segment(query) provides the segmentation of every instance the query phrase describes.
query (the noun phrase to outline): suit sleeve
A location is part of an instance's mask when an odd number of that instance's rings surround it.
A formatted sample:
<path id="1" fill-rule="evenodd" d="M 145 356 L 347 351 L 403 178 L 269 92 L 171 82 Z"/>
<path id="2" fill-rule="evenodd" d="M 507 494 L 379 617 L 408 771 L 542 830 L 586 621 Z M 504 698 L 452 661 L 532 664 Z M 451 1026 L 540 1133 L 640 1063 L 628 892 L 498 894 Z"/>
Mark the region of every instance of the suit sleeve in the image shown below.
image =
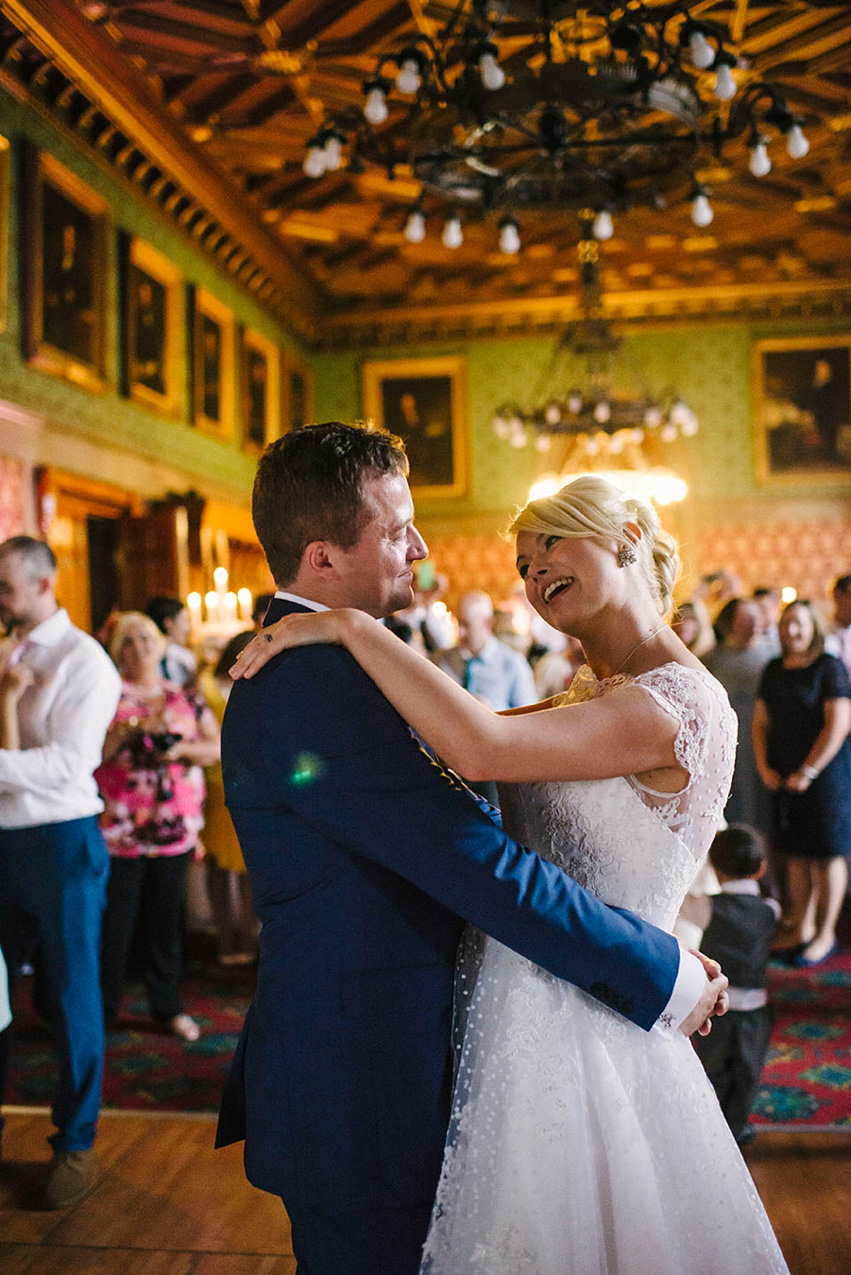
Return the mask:
<path id="1" fill-rule="evenodd" d="M 519 845 L 488 817 L 461 782 L 423 751 L 407 726 L 344 650 L 317 646 L 292 652 L 271 664 L 263 686 L 254 686 L 258 709 L 250 731 L 232 739 L 228 764 L 228 805 L 250 805 L 261 801 L 287 808 L 353 854 L 363 856 L 394 871 L 491 936 L 649 1029 L 666 1007 L 680 967 L 677 940 L 631 914 L 607 907 L 554 865 Z"/>

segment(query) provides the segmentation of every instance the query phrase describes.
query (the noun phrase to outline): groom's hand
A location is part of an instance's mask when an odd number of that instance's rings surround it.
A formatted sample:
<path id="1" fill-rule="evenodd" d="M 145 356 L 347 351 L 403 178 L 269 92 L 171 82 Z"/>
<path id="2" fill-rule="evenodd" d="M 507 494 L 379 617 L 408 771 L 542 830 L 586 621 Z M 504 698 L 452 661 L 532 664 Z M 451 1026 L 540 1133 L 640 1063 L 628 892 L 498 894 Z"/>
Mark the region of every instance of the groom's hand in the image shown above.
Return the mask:
<path id="1" fill-rule="evenodd" d="M 727 992 L 728 980 L 723 974 L 718 963 L 693 949 L 688 949 L 702 962 L 706 975 L 706 984 L 702 995 L 696 1006 L 680 1025 L 679 1030 L 689 1037 L 696 1031 L 701 1035 L 707 1035 L 711 1029 L 711 1020 L 713 1016 L 720 1016 L 726 1013 L 729 1007 Z"/>

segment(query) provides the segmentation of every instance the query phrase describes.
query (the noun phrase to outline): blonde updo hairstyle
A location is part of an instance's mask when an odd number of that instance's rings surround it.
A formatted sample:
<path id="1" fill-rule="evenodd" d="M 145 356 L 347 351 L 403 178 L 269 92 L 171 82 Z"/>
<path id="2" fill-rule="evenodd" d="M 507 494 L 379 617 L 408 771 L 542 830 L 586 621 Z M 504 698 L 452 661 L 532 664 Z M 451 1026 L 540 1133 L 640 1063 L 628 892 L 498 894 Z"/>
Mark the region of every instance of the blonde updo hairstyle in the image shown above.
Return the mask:
<path id="1" fill-rule="evenodd" d="M 121 673 L 121 651 L 128 634 L 134 630 L 142 630 L 148 633 L 155 641 L 159 659 L 165 651 L 166 639 L 154 621 L 142 612 L 134 611 L 119 613 L 109 640 L 108 653 Z"/>
<path id="2" fill-rule="evenodd" d="M 530 501 L 515 517 L 509 529 L 510 535 L 526 532 L 570 538 L 592 538 L 607 545 L 616 544 L 616 550 L 632 550 L 638 559 L 634 569 L 641 571 L 661 616 L 668 619 L 672 611 L 673 593 L 680 566 L 676 545 L 673 539 L 662 527 L 657 514 L 649 503 L 627 494 L 613 483 L 595 475 L 585 475 L 572 480 L 552 496 Z M 641 537 L 636 544 L 624 530 L 629 522 L 640 527 Z"/>

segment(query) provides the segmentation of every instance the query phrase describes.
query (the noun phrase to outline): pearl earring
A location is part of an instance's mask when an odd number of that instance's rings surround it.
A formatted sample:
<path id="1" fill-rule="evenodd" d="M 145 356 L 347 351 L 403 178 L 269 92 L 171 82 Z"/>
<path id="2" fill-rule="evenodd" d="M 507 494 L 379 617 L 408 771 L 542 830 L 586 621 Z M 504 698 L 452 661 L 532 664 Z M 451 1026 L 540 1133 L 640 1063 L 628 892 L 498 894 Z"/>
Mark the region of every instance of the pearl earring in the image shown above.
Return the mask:
<path id="1" fill-rule="evenodd" d="M 624 548 L 617 552 L 617 559 L 620 566 L 625 567 L 636 563 L 638 559 L 636 554 L 632 548 Z"/>

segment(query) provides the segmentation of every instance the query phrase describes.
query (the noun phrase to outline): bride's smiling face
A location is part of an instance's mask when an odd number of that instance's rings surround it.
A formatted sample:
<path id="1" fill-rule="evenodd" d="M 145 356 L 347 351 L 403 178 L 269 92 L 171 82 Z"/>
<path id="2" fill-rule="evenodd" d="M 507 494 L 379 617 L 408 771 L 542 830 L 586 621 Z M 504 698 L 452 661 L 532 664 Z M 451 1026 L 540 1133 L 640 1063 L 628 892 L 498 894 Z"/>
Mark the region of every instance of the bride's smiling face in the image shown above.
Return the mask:
<path id="1" fill-rule="evenodd" d="M 608 604 L 620 602 L 623 598 L 624 570 L 618 566 L 615 542 L 608 546 L 591 537 L 560 537 L 556 535 L 522 531 L 516 539 L 517 569 L 525 584 L 527 598 L 539 615 L 555 628 L 574 635 L 583 630 L 588 620 Z"/>

